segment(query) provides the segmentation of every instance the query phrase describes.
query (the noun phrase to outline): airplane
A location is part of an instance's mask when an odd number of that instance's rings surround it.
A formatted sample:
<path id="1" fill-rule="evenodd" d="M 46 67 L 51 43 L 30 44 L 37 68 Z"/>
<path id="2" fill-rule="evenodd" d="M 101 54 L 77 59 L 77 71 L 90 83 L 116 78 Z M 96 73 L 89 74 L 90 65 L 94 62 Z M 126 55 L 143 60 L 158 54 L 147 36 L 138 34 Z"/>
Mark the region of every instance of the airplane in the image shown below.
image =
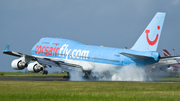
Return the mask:
<path id="1" fill-rule="evenodd" d="M 168 72 L 178 72 L 180 69 L 180 65 L 179 56 L 175 56 L 172 58 L 175 58 L 168 61 L 171 65 L 170 64 L 168 69 L 167 67 Z M 163 49 L 163 53 L 165 57 L 172 57 L 170 53 L 165 49 Z"/>
<path id="2" fill-rule="evenodd" d="M 60 67 L 62 71 L 64 71 L 68 73 L 68 77 L 69 77 L 71 70 L 75 70 L 79 72 L 85 73 L 86 77 L 90 75 L 92 70 L 93 70 L 98 66 L 100 66 L 102 70 L 103 70 L 105 66 L 109 68 L 120 68 L 123 66 L 134 64 L 134 65 L 139 66 L 153 65 L 154 63 L 158 63 L 158 62 L 161 58 L 159 53 L 157 52 L 156 52 L 161 33 L 166 13 L 162 12 L 157 12 L 156 14 L 148 25 L 142 33 L 138 40 L 135 43 L 130 49 L 124 49 L 107 47 L 88 45 L 86 45 L 82 43 L 71 40 L 59 38 L 47 38 L 49 37 L 42 38 L 35 44 L 31 51 L 31 55 L 23 54 L 24 53 L 15 52 L 10 50 L 10 45 L 7 45 L 3 53 L 6 54 L 14 56 L 19 57 L 19 58 L 12 61 L 11 65 L 13 69 L 17 70 L 21 70 L 27 67 L 27 71 L 34 73 L 42 72 L 42 74 L 48 74 L 47 67 Z"/>

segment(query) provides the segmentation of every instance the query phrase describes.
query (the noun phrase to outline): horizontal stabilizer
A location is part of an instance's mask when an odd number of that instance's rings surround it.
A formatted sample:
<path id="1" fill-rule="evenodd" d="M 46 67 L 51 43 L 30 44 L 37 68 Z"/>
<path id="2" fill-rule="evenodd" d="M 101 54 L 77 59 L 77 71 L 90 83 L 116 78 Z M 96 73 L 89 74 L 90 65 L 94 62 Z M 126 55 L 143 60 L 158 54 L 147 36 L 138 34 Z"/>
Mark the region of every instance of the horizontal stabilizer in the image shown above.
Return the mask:
<path id="1" fill-rule="evenodd" d="M 141 60 L 142 62 L 142 60 L 155 59 L 152 57 L 145 56 L 133 54 L 128 53 L 120 52 L 120 54 L 130 57 L 131 59 L 136 61 L 137 60 Z"/>

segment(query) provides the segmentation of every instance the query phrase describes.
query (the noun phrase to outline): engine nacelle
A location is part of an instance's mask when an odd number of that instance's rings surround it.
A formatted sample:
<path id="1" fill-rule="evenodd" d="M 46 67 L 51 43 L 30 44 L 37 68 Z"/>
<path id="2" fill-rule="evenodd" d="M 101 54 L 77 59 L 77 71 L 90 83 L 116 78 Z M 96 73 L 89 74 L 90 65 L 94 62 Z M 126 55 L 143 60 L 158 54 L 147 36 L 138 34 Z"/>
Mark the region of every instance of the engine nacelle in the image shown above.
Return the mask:
<path id="1" fill-rule="evenodd" d="M 174 72 L 174 68 L 170 66 L 171 67 L 167 68 L 167 71 L 170 72 Z"/>
<path id="2" fill-rule="evenodd" d="M 90 71 L 94 68 L 90 63 L 86 62 L 81 62 L 80 65 L 82 66 L 82 70 L 85 71 Z"/>
<path id="3" fill-rule="evenodd" d="M 27 63 L 22 61 L 21 59 L 16 59 L 12 61 L 11 65 L 13 69 L 17 70 L 21 70 L 25 68 L 26 66 L 27 68 Z"/>
<path id="4" fill-rule="evenodd" d="M 28 68 L 27 66 L 28 71 L 33 73 L 37 73 L 43 70 L 43 66 L 41 65 L 37 62 L 32 62 L 34 63 L 29 63 Z"/>

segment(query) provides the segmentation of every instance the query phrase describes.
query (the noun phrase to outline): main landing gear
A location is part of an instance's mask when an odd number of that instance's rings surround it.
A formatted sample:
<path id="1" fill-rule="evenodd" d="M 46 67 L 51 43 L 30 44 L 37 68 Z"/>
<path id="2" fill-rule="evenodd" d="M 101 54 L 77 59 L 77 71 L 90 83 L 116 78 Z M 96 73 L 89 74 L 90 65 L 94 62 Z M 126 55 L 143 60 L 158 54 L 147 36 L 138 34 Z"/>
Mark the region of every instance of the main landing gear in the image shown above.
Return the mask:
<path id="1" fill-rule="evenodd" d="M 48 71 L 47 70 L 43 70 L 42 72 L 43 76 L 44 74 L 47 75 L 48 73 Z"/>
<path id="2" fill-rule="evenodd" d="M 63 79 L 70 79 L 70 74 L 71 73 L 67 72 L 67 76 L 63 76 Z"/>
<path id="3" fill-rule="evenodd" d="M 91 77 L 91 72 L 86 72 L 88 71 L 84 72 L 83 77 L 85 79 L 90 79 Z"/>
<path id="4" fill-rule="evenodd" d="M 93 78 L 91 77 L 91 72 L 88 71 L 89 72 L 85 71 L 83 73 L 81 72 L 74 75 L 71 75 L 72 72 L 67 72 L 67 76 L 64 76 L 63 79 L 70 79 L 70 76 L 78 76 L 78 79 L 79 77 L 82 77 L 83 79 L 91 80 Z M 78 72 L 78 71 L 75 71 Z M 74 78 L 74 77 L 73 78 Z M 76 78 L 76 77 L 75 78 Z"/>

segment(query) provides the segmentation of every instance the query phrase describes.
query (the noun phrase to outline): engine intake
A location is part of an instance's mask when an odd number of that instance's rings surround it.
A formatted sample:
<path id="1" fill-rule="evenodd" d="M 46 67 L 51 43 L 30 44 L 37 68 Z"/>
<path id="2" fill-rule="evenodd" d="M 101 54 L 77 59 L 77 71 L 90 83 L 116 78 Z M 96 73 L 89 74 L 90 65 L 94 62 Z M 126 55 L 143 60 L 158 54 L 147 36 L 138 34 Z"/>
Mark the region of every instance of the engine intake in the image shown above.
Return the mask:
<path id="1" fill-rule="evenodd" d="M 37 73 L 43 70 L 43 66 L 41 65 L 37 62 L 32 62 L 34 63 L 30 63 L 27 68 L 29 72 L 36 73 Z"/>
<path id="2" fill-rule="evenodd" d="M 11 65 L 13 69 L 17 70 L 21 70 L 25 68 L 26 66 L 27 68 L 27 63 L 22 61 L 21 59 L 16 59 L 12 61 Z"/>

